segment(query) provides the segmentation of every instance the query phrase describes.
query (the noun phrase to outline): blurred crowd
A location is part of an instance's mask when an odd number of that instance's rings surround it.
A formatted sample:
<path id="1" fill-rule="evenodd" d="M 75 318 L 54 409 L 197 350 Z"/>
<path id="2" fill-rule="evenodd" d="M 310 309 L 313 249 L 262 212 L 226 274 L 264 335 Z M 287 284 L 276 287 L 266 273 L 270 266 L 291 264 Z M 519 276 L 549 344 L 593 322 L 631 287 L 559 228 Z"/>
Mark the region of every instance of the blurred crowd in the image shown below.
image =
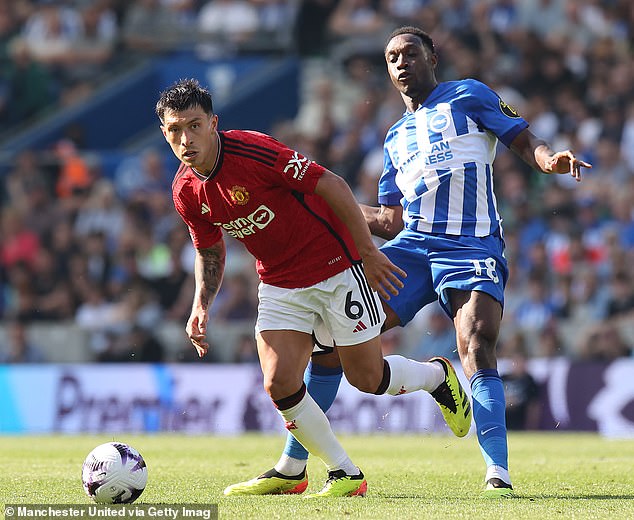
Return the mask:
<path id="1" fill-rule="evenodd" d="M 504 225 L 510 272 L 499 352 L 506 357 L 564 356 L 585 360 L 609 360 L 632 355 L 634 347 L 634 3 L 629 0 L 120 0 L 0 0 L 0 121 L 5 131 L 86 97 L 117 67 L 152 54 L 189 51 L 205 58 L 255 52 L 299 55 L 303 66 L 302 103 L 297 117 L 264 130 L 347 179 L 361 203 L 376 204 L 377 183 L 382 167 L 382 143 L 386 131 L 404 112 L 402 101 L 387 79 L 382 53 L 386 35 L 401 24 L 419 25 L 433 36 L 439 56 L 438 77 L 441 81 L 470 77 L 485 81 L 530 122 L 532 131 L 559 149 L 569 148 L 593 166 L 578 185 L 568 176 L 545 176 L 530 170 L 502 145 L 495 163 L 496 194 Z M 3 179 L 0 248 L 0 318 L 10 332 L 0 361 L 42 360 L 22 329 L 30 323 L 51 320 L 73 323 L 88 331 L 93 358 L 102 361 L 193 360 L 193 351 L 184 340 L 183 350 L 171 355 L 154 331 L 167 321 L 185 325 L 191 305 L 193 253 L 187 232 L 173 209 L 170 190 L 172 170 L 165 150 L 149 149 L 120 163 L 112 176 L 105 176 L 79 137 L 70 132 L 46 155 L 32 151 L 21 153 Z M 214 323 L 242 323 L 251 332 L 257 309 L 257 282 L 252 261 L 237 242 L 227 237 L 229 253 L 224 283 L 211 314 Z M 405 329 L 388 333 L 386 350 L 407 352 L 423 359 L 435 354 L 456 357 L 453 325 L 433 304 Z M 237 362 L 256 360 L 252 334 L 241 335 L 230 360 Z"/>

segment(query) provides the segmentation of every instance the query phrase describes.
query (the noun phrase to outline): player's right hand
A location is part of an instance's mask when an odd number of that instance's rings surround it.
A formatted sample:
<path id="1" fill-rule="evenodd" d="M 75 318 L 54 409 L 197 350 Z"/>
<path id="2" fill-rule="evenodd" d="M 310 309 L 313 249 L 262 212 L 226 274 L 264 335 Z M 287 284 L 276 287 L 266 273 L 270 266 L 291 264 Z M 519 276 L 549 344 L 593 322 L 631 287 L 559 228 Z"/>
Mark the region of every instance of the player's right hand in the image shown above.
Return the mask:
<path id="1" fill-rule="evenodd" d="M 200 309 L 201 310 L 193 311 L 188 321 L 186 328 L 186 332 L 194 347 L 195 347 L 199 357 L 202 358 L 209 351 L 209 345 L 206 339 L 206 334 L 208 318 L 207 312 Z"/>

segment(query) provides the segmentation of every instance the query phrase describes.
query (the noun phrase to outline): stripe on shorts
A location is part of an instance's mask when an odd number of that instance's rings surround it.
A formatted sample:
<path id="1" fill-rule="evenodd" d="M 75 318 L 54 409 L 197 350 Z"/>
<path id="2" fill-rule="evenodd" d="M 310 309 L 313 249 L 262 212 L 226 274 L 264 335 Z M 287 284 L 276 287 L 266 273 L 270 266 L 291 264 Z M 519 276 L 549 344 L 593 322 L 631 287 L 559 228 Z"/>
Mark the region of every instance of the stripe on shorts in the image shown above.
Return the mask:
<path id="1" fill-rule="evenodd" d="M 376 299 L 375 299 L 371 288 L 369 285 L 361 264 L 356 263 L 352 265 L 351 270 L 357 282 L 362 297 L 369 315 L 371 325 L 373 326 L 379 323 L 380 314 L 377 305 Z"/>

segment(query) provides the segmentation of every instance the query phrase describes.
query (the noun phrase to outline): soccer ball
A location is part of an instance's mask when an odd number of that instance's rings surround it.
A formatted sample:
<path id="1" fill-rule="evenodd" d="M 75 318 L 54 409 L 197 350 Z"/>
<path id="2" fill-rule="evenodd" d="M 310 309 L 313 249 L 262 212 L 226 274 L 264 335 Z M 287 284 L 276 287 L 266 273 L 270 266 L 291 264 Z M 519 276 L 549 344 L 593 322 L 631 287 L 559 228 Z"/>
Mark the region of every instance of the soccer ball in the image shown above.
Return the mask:
<path id="1" fill-rule="evenodd" d="M 82 480 L 84 489 L 88 496 L 98 503 L 110 504 L 117 503 L 132 503 L 139 497 L 145 488 L 148 476 L 146 464 L 139 452 L 127 444 L 118 442 L 110 442 L 98 446 L 90 452 L 83 463 L 82 472 Z"/>

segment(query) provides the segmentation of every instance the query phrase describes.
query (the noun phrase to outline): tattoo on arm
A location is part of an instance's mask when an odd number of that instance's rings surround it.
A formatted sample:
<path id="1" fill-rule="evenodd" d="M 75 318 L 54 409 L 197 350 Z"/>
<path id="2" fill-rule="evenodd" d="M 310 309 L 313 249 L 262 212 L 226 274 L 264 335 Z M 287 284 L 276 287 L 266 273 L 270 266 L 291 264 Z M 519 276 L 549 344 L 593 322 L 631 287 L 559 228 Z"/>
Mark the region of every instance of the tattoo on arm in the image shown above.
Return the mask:
<path id="1" fill-rule="evenodd" d="M 195 273 L 196 283 L 196 293 L 195 302 L 198 302 L 203 308 L 208 309 L 215 297 L 220 287 L 223 278 L 226 252 L 224 242 L 221 240 L 210 248 L 202 249 L 198 249 L 196 253 Z"/>

